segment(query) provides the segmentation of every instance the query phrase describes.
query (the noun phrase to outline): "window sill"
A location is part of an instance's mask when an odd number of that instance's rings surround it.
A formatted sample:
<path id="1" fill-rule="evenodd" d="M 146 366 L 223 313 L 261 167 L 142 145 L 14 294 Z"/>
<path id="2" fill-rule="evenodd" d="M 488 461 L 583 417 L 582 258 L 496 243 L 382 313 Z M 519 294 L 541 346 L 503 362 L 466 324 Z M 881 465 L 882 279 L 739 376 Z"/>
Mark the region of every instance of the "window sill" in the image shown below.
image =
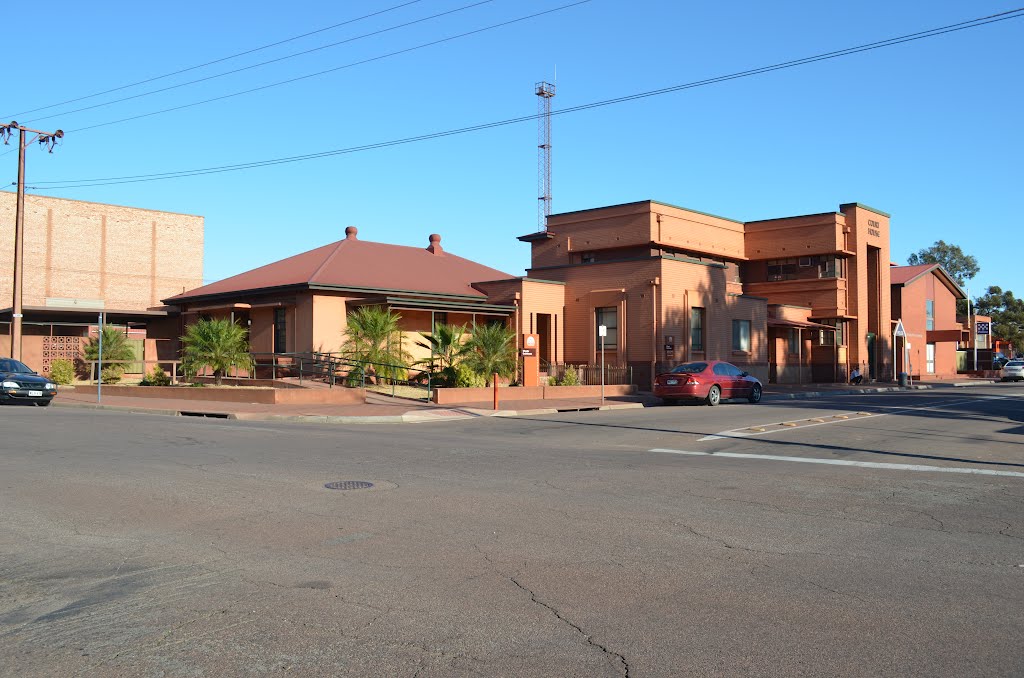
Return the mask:
<path id="1" fill-rule="evenodd" d="M 748 356 L 751 354 L 750 351 L 737 350 L 733 350 L 731 355 L 738 356 Z"/>

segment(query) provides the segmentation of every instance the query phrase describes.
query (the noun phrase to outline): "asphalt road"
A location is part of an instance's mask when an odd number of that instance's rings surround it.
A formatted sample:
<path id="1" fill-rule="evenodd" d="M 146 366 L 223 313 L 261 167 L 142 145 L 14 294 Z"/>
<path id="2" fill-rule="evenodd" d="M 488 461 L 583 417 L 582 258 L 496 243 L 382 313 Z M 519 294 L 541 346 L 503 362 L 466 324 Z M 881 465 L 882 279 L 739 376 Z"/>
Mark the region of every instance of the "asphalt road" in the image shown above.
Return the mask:
<path id="1" fill-rule="evenodd" d="M 1024 674 L 1024 387 L 1008 385 L 801 401 L 579 413 L 521 418 L 488 418 L 419 425 L 320 426 L 222 421 L 51 408 L 0 407 L 0 676 L 221 676 L 277 674 L 312 676 L 577 676 L 834 675 L 1018 676 Z M 370 480 L 374 488 L 341 492 L 323 487 L 336 480 Z"/>

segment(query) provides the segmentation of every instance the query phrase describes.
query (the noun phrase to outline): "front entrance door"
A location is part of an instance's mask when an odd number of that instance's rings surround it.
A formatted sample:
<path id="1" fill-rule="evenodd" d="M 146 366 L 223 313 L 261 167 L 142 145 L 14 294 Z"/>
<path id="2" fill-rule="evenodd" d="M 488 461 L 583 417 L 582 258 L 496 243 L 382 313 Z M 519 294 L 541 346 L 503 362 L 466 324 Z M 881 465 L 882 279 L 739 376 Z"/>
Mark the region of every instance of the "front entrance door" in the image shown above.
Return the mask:
<path id="1" fill-rule="evenodd" d="M 877 378 L 876 371 L 876 337 L 875 333 L 867 333 L 867 341 L 868 375 L 871 380 L 875 380 Z"/>

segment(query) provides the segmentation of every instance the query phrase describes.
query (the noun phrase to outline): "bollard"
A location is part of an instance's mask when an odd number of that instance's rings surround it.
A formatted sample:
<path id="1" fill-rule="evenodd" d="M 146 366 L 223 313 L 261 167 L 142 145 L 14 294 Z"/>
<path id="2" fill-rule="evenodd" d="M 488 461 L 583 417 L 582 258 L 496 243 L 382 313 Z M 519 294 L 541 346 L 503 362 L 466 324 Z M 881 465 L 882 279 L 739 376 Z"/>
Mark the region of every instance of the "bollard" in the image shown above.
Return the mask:
<path id="1" fill-rule="evenodd" d="M 499 408 L 498 383 L 498 373 L 494 373 L 492 377 L 493 389 L 493 410 L 497 411 Z"/>

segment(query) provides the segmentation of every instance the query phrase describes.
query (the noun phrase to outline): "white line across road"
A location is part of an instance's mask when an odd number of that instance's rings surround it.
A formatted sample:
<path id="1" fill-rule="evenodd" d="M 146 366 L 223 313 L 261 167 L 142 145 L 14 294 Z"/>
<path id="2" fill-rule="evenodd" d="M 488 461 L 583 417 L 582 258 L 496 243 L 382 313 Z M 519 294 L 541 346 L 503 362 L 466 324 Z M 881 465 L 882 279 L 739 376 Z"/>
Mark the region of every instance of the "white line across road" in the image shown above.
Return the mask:
<path id="1" fill-rule="evenodd" d="M 696 442 L 702 442 L 733 438 L 746 438 L 833 424 L 848 423 L 865 419 L 897 414 L 903 412 L 932 410 L 984 400 L 1007 400 L 1012 398 L 1006 396 L 977 396 L 973 397 L 918 406 L 899 406 L 895 407 L 885 406 L 873 406 L 871 411 L 844 412 L 781 422 L 774 422 L 719 432 L 702 437 Z M 889 410 L 879 412 L 878 409 Z"/>
<path id="2" fill-rule="evenodd" d="M 1020 472 L 980 469 L 965 467 L 952 467 L 860 461 L 754 454 L 723 452 L 701 452 L 659 448 L 649 449 L 649 452 L 693 456 L 701 456 L 719 458 L 746 459 L 832 465 L 849 466 L 889 470 L 950 473 L 1024 478 L 1024 473 Z"/>

